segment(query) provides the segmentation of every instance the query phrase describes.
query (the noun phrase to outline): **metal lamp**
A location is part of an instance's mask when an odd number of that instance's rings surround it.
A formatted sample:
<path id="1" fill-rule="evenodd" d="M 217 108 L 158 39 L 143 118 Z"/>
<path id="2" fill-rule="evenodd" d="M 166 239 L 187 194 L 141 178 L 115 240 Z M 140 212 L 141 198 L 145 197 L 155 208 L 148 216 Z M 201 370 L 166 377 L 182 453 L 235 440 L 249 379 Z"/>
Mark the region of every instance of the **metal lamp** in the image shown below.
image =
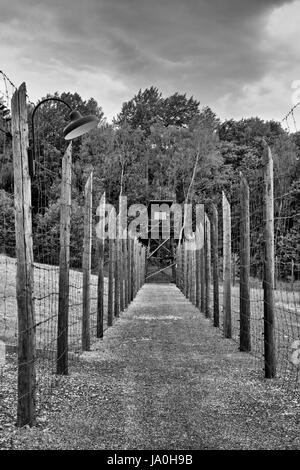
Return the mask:
<path id="1" fill-rule="evenodd" d="M 37 110 L 42 104 L 48 101 L 57 101 L 62 103 L 66 105 L 70 110 L 70 118 L 71 122 L 64 128 L 63 133 L 65 140 L 72 140 L 83 135 L 96 127 L 98 123 L 98 119 L 92 115 L 82 116 L 80 112 L 72 109 L 68 103 L 62 99 L 57 97 L 52 97 L 44 99 L 37 104 L 33 111 L 31 119 L 32 135 L 32 153 L 30 156 L 29 166 L 31 169 L 31 176 L 33 172 L 33 163 L 35 160 L 35 142 L 34 121 L 34 117 Z"/>
<path id="2" fill-rule="evenodd" d="M 63 133 L 65 140 L 71 140 L 83 135 L 91 130 L 97 126 L 98 122 L 97 117 L 92 115 L 82 116 L 81 113 L 75 110 L 70 112 L 70 118 L 71 122 L 64 128 Z"/>

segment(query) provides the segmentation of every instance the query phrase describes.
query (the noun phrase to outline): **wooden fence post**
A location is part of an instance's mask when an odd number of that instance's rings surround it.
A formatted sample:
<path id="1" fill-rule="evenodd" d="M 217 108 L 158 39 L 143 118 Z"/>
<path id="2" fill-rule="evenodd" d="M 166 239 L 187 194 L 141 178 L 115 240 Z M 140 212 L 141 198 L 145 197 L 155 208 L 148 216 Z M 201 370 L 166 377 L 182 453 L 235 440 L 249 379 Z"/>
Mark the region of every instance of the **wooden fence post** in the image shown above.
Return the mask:
<path id="1" fill-rule="evenodd" d="M 136 293 L 135 293 L 136 295 L 139 289 L 139 267 L 140 269 L 139 262 L 139 244 L 137 239 L 136 242 Z"/>
<path id="2" fill-rule="evenodd" d="M 142 248 L 142 285 L 146 284 L 145 283 L 145 270 L 146 254 L 146 250 L 144 246 Z"/>
<path id="3" fill-rule="evenodd" d="M 128 233 L 127 234 L 127 244 L 128 248 L 127 253 L 127 266 L 128 288 L 128 305 L 131 301 L 131 289 L 132 291 L 131 282 L 132 282 L 131 275 L 131 270 L 132 256 L 131 252 L 132 248 L 131 244 L 131 240 Z"/>
<path id="4" fill-rule="evenodd" d="M 185 295 L 186 293 L 186 261 L 187 263 L 186 256 L 186 243 L 183 239 L 182 246 L 182 287 L 181 289 L 183 294 Z"/>
<path id="5" fill-rule="evenodd" d="M 190 300 L 193 305 L 195 305 L 195 296 L 196 288 L 195 277 L 196 273 L 195 260 L 195 248 L 196 244 L 194 239 L 191 243 L 191 249 L 192 247 L 191 254 L 191 285 Z"/>
<path id="6" fill-rule="evenodd" d="M 114 298 L 114 275 L 115 241 L 115 219 L 113 210 L 111 210 L 109 217 L 109 262 L 108 285 L 108 313 L 107 326 L 109 327 L 113 325 Z"/>
<path id="7" fill-rule="evenodd" d="M 177 286 L 181 291 L 182 289 L 181 285 L 182 281 L 182 245 L 179 243 L 178 243 L 176 252 L 177 254 L 177 269 L 176 280 Z"/>
<path id="8" fill-rule="evenodd" d="M 196 282 L 195 291 L 195 305 L 198 309 L 200 308 L 201 294 L 201 286 L 200 281 L 201 283 L 200 270 L 200 253 L 201 235 L 199 226 L 196 226 L 196 241 L 195 262 L 195 284 Z"/>
<path id="9" fill-rule="evenodd" d="M 200 234 L 201 239 L 200 240 L 200 247 L 201 245 L 199 258 L 200 260 L 200 308 L 202 312 L 205 312 L 205 258 L 204 241 L 205 223 L 205 219 L 204 215 L 205 213 L 204 208 L 204 204 L 199 204 L 198 207 L 198 211 Z"/>
<path id="10" fill-rule="evenodd" d="M 178 243 L 176 250 L 176 285 L 180 290 L 180 286 L 181 268 L 181 253 L 180 246 Z"/>
<path id="11" fill-rule="evenodd" d="M 189 255 L 188 242 L 186 239 L 185 244 L 185 249 L 186 257 L 185 255 L 186 265 L 186 288 L 185 295 L 188 299 L 189 297 L 189 290 L 190 286 L 189 282 L 190 278 L 190 264 Z"/>
<path id="12" fill-rule="evenodd" d="M 139 290 L 140 286 L 140 245 L 138 241 L 137 242 L 137 290 L 136 294 Z"/>
<path id="13" fill-rule="evenodd" d="M 124 309 L 124 277 L 126 274 L 124 271 L 124 261 L 123 242 L 123 238 L 121 237 L 119 241 L 120 247 L 120 311 L 122 312 Z"/>
<path id="14" fill-rule="evenodd" d="M 185 248 L 184 241 L 181 241 L 181 291 L 184 295 L 185 283 Z"/>
<path id="15" fill-rule="evenodd" d="M 135 261 L 135 252 L 134 241 L 133 237 L 130 237 L 130 241 L 131 247 L 130 252 L 131 256 L 131 260 L 130 264 L 131 268 L 131 275 L 130 273 L 131 281 L 131 298 L 130 296 L 131 301 L 133 300 L 134 296 L 134 288 L 135 290 L 134 284 L 135 280 L 134 282 Z"/>
<path id="16" fill-rule="evenodd" d="M 12 134 L 14 177 L 14 196 L 15 218 L 16 250 L 17 265 L 16 280 L 16 291 L 18 314 L 18 392 L 17 415 L 17 424 L 20 428 L 25 425 L 34 425 L 36 420 L 35 371 L 35 317 L 33 297 L 34 280 L 33 271 L 32 221 L 31 210 L 31 183 L 28 164 L 28 133 L 26 95 L 26 86 L 23 82 L 19 89 L 15 91 L 11 101 L 12 123 Z"/>
<path id="17" fill-rule="evenodd" d="M 115 317 L 119 317 L 120 313 L 120 241 L 119 237 L 120 231 L 120 226 L 119 215 L 117 218 L 116 229 L 115 250 L 115 282 L 114 303 L 114 315 Z"/>
<path id="18" fill-rule="evenodd" d="M 85 198 L 84 221 L 84 230 L 83 253 L 82 265 L 83 271 L 83 292 L 82 294 L 83 298 L 82 321 L 82 351 L 90 351 L 90 290 L 91 268 L 92 231 L 92 193 L 93 173 L 91 173 L 85 185 Z"/>
<path id="19" fill-rule="evenodd" d="M 105 225 L 105 205 L 106 197 L 105 191 L 100 201 L 100 205 L 99 207 L 100 213 L 98 214 L 101 220 L 99 232 L 97 234 L 98 261 L 98 274 L 97 297 L 97 338 L 103 338 L 103 330 L 104 308 L 104 253 L 105 241 L 104 237 Z"/>
<path id="20" fill-rule="evenodd" d="M 222 194 L 223 224 L 223 274 L 224 278 L 223 285 L 223 320 L 224 338 L 231 338 L 232 334 L 231 327 L 231 212 L 229 203 L 224 192 Z"/>
<path id="21" fill-rule="evenodd" d="M 177 287 L 179 287 L 178 283 L 179 275 L 179 261 L 180 257 L 179 259 L 180 254 L 179 256 L 180 251 L 179 248 L 179 244 L 175 251 L 175 256 L 176 268 L 175 283 Z"/>
<path id="22" fill-rule="evenodd" d="M 120 306 L 120 311 L 121 313 L 124 309 L 124 277 L 126 277 L 126 274 L 124 270 L 124 244 L 123 240 L 124 236 L 123 215 L 123 212 L 124 208 L 122 202 L 122 198 L 120 194 L 119 199 L 119 276 Z"/>
<path id="23" fill-rule="evenodd" d="M 190 287 L 189 298 L 191 303 L 193 303 L 193 289 L 194 285 L 193 270 L 193 241 L 190 241 Z"/>
<path id="24" fill-rule="evenodd" d="M 275 265 L 274 282 L 274 289 L 277 290 L 277 282 L 279 279 L 279 263 L 278 256 L 275 256 Z M 292 288 L 293 286 L 293 269 L 292 271 L 291 277 L 292 281 Z"/>
<path id="25" fill-rule="evenodd" d="M 273 159 L 269 147 L 265 144 L 264 155 L 264 238 L 265 252 L 264 275 L 263 283 L 264 297 L 264 336 L 265 378 L 272 378 L 276 376 L 275 338 L 275 322 L 274 313 L 275 309 L 274 294 L 274 191 L 273 168 Z"/>
<path id="26" fill-rule="evenodd" d="M 140 287 L 140 269 L 141 265 L 140 250 L 140 244 L 141 243 L 137 242 L 137 292 L 139 291 Z"/>
<path id="27" fill-rule="evenodd" d="M 141 259 L 140 258 L 140 245 L 138 241 L 137 244 L 137 292 L 139 291 L 140 287 L 140 263 Z"/>
<path id="28" fill-rule="evenodd" d="M 184 271 L 184 294 L 187 298 L 188 297 L 189 281 L 189 258 L 187 246 L 187 242 L 185 239 L 184 244 L 184 248 L 185 254 L 184 258 L 185 262 Z"/>
<path id="29" fill-rule="evenodd" d="M 133 252 L 134 256 L 133 257 L 134 261 L 133 266 L 133 298 L 135 297 L 137 288 L 137 257 L 136 242 L 136 238 L 134 238 L 133 245 Z"/>
<path id="30" fill-rule="evenodd" d="M 211 301 L 210 297 L 211 285 L 211 233 L 210 220 L 205 212 L 205 225 L 204 238 L 205 244 L 204 242 L 205 264 L 205 315 L 208 319 L 211 314 L 210 309 Z"/>
<path id="31" fill-rule="evenodd" d="M 123 241 L 124 262 L 124 274 L 125 272 L 124 279 L 124 304 L 125 308 L 127 308 L 129 303 L 128 292 L 128 275 L 127 277 L 128 269 L 128 252 L 127 237 L 127 233 L 126 236 Z"/>
<path id="32" fill-rule="evenodd" d="M 250 314 L 250 224 L 249 201 L 249 188 L 247 182 L 242 173 L 240 173 L 240 351 L 251 351 Z"/>
<path id="33" fill-rule="evenodd" d="M 218 264 L 218 212 L 215 204 L 212 204 L 211 227 L 211 255 L 213 278 L 213 318 L 214 316 L 213 324 L 215 327 L 219 327 L 219 287 Z"/>
<path id="34" fill-rule="evenodd" d="M 143 247 L 141 243 L 140 245 L 140 262 L 141 266 L 140 273 L 140 288 L 142 287 L 143 283 L 143 261 L 144 263 L 143 254 Z"/>
<path id="35" fill-rule="evenodd" d="M 57 375 L 68 375 L 68 337 L 69 303 L 69 276 L 70 254 L 70 234 L 71 212 L 71 184 L 72 148 L 72 144 L 70 143 L 63 157 L 62 164 L 61 198 L 60 201 L 60 247 L 59 270 L 59 291 L 58 314 L 57 345 Z"/>

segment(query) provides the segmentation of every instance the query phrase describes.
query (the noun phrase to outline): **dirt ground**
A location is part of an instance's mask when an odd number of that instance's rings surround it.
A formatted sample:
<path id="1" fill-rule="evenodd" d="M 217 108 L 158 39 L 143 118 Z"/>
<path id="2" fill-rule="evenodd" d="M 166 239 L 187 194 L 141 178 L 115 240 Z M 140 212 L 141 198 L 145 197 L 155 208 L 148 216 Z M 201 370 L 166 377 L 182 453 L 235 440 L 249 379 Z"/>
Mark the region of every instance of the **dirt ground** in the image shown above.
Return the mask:
<path id="1" fill-rule="evenodd" d="M 300 449 L 300 401 L 288 395 L 277 382 L 264 380 L 251 355 L 239 352 L 236 342 L 223 339 L 219 330 L 185 299 L 175 285 L 146 284 L 126 311 L 105 334 L 104 339 L 94 344 L 93 351 L 84 354 L 79 361 L 72 366 L 70 376 L 63 379 L 59 387 L 54 390 L 51 404 L 38 419 L 38 428 L 15 430 L 2 443 L 3 448 L 28 449 L 253 449 Z"/>

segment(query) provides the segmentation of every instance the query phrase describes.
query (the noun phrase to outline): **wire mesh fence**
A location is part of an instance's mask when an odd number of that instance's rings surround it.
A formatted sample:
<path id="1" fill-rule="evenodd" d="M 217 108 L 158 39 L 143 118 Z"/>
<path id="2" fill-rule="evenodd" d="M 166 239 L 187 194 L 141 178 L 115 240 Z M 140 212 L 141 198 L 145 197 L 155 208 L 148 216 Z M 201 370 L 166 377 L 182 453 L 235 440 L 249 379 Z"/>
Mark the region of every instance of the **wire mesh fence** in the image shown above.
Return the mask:
<path id="1" fill-rule="evenodd" d="M 126 231 L 126 237 L 109 240 L 104 237 L 104 230 L 106 207 L 100 194 L 93 190 L 92 175 L 87 175 L 86 179 L 79 179 L 71 159 L 76 159 L 76 144 L 67 146 L 59 136 L 55 148 L 50 144 L 57 135 L 49 133 L 48 117 L 43 116 L 43 105 L 39 109 L 31 126 L 35 128 L 35 146 L 27 156 L 26 138 L 27 110 L 26 90 L 24 84 L 12 96 L 13 124 L 12 128 L 13 144 L 10 148 L 10 158 L 14 157 L 14 182 L 11 193 L 6 191 L 1 195 L 0 238 L 0 324 L 1 328 L 0 345 L 0 393 L 7 405 L 2 407 L 0 413 L 7 414 L 7 419 L 17 419 L 17 425 L 34 424 L 36 419 L 51 402 L 51 397 L 62 376 L 68 374 L 68 366 L 84 351 L 89 350 L 92 342 L 101 336 L 133 298 L 142 284 L 144 268 L 142 261 L 145 252 L 136 239 L 131 239 Z M 102 234 L 99 239 L 99 214 L 102 218 Z M 132 258 L 129 271 L 127 258 L 130 254 Z M 20 122 L 26 123 L 20 132 Z M 118 245 L 118 265 L 115 251 Z M 129 293 L 128 275 L 131 281 Z M 124 296 L 120 303 L 120 292 Z M 122 308 L 117 309 L 118 301 Z"/>
<path id="2" fill-rule="evenodd" d="M 222 202 L 216 207 L 210 204 L 205 207 L 206 215 L 199 220 L 204 232 L 203 243 L 197 246 L 186 240 L 177 247 L 177 266 L 176 281 L 179 288 L 206 316 L 211 318 L 215 326 L 219 326 L 225 338 L 230 338 L 237 343 L 241 351 L 247 351 L 253 355 L 258 372 L 267 377 L 275 376 L 278 383 L 293 392 L 299 390 L 300 366 L 299 362 L 300 314 L 300 291 L 299 266 L 300 246 L 297 204 L 299 197 L 299 181 L 295 182 L 290 173 L 286 174 L 282 168 L 275 164 L 273 169 L 273 159 L 269 149 L 265 149 L 265 154 L 261 165 L 248 181 L 241 174 L 239 186 L 232 189 L 228 195 L 224 194 Z M 192 293 L 198 291 L 198 302 Z"/>
<path id="3" fill-rule="evenodd" d="M 75 142 L 71 150 L 57 133 L 52 133 L 48 113 L 55 115 L 59 104 L 52 105 L 48 101 L 34 116 L 35 135 L 34 154 L 18 154 L 18 128 L 11 129 L 7 112 L 0 114 L 5 131 L 0 134 L 2 180 L 0 226 L 0 373 L 2 398 L 9 394 L 9 405 L 1 411 L 15 416 L 16 404 L 31 406 L 23 416 L 24 409 L 19 410 L 19 424 L 27 423 L 33 408 L 38 414 L 47 406 L 60 376 L 68 372 L 68 362 L 78 357 L 82 350 L 88 350 L 93 339 L 102 337 L 104 332 L 128 305 L 144 281 L 145 267 L 145 248 L 129 236 L 117 230 L 116 218 L 112 219 L 116 236 L 109 240 L 99 237 L 97 230 L 99 214 L 106 204 L 92 184 L 87 194 L 88 181 L 93 181 L 90 175 L 82 175 L 76 163 L 78 149 Z M 299 204 L 300 182 L 291 178 L 291 174 L 277 160 L 273 171 L 268 162 L 270 180 L 266 180 L 266 164 L 262 166 L 246 180 L 241 175 L 241 186 L 235 187 L 227 194 L 220 195 L 218 206 L 200 207 L 201 226 L 197 234 L 199 245 L 188 238 L 178 246 L 176 282 L 187 297 L 222 330 L 223 335 L 236 341 L 242 351 L 250 351 L 255 358 L 258 370 L 275 375 L 288 390 L 295 390 L 299 382 L 300 296 L 300 271 Z M 24 232 L 25 248 L 20 249 L 20 233 L 15 228 L 15 216 L 19 206 L 23 224 L 26 213 L 28 226 Z M 20 203 L 19 180 L 13 184 L 12 169 L 27 191 L 27 200 Z M 25 369 L 32 379 L 20 387 Z M 13 105 L 13 96 L 6 95 L 4 105 Z M 87 199 L 91 200 L 91 217 L 87 218 Z M 23 157 L 25 164 L 21 171 L 18 163 Z M 14 141 L 14 152 L 10 136 L 12 131 Z M 26 258 L 32 249 L 33 259 Z M 28 274 L 28 282 L 21 277 Z M 32 222 L 32 247 L 31 242 L 31 218 Z M 65 118 L 61 114 L 62 126 Z"/>

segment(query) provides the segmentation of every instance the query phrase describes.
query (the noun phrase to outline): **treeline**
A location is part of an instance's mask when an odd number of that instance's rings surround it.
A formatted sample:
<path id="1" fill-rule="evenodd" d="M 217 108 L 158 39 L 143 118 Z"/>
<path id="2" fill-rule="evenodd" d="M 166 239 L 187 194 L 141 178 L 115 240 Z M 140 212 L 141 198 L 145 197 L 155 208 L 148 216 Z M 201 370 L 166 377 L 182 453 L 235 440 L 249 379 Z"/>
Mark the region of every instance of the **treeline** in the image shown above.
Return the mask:
<path id="1" fill-rule="evenodd" d="M 240 171 L 245 175 L 250 185 L 253 208 L 262 206 L 261 194 L 262 138 L 271 146 L 274 159 L 275 177 L 276 252 L 282 277 L 287 278 L 291 275 L 287 266 L 300 264 L 300 224 L 297 216 L 300 212 L 300 133 L 289 134 L 275 121 L 264 121 L 258 118 L 221 121 L 209 107 L 203 107 L 194 98 L 178 93 L 165 98 L 156 87 L 139 91 L 130 101 L 123 104 L 119 114 L 111 124 L 107 123 L 101 108 L 93 98 L 85 102 L 78 94 L 65 93 L 58 95 L 84 114 L 96 114 L 100 121 L 99 128 L 73 142 L 72 203 L 72 224 L 71 257 L 73 266 L 81 264 L 83 224 L 83 188 L 90 171 L 94 171 L 94 205 L 98 204 L 101 194 L 105 191 L 109 202 L 116 205 L 120 193 L 127 194 L 128 203 L 146 203 L 151 199 L 173 199 L 181 203 L 187 199 L 191 201 L 220 204 L 221 192 L 225 191 L 233 205 L 237 202 Z M 35 257 L 39 261 L 56 264 L 58 260 L 60 172 L 61 158 L 66 148 L 61 131 L 68 121 L 68 109 L 60 103 L 48 102 L 39 108 L 35 120 L 37 151 L 36 174 L 32 182 L 32 191 Z M 0 203 L 1 251 L 13 255 L 13 207 L 11 195 L 13 190 L 13 175 L 11 146 L 8 142 L 3 146 L 4 133 L 0 138 L 0 149 L 5 149 L 1 154 Z M 258 209 L 257 222 L 252 228 L 253 239 L 257 245 L 257 250 L 253 250 L 253 265 L 261 263 L 261 253 L 260 236 L 262 216 Z M 196 168 L 194 182 L 190 185 L 195 164 Z M 29 107 L 29 120 L 33 111 Z"/>

